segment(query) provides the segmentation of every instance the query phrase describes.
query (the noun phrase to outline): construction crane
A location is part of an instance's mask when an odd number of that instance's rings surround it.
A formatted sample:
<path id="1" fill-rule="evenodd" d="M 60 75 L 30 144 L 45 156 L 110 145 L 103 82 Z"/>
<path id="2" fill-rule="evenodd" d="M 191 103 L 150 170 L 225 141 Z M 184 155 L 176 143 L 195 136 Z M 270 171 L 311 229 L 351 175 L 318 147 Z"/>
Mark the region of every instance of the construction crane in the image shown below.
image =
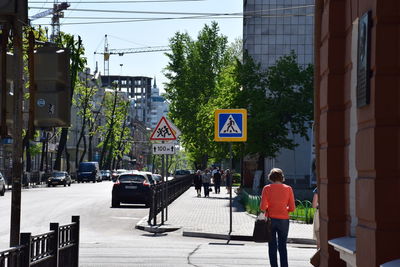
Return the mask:
<path id="1" fill-rule="evenodd" d="M 167 46 L 161 46 L 145 47 L 137 48 L 115 49 L 111 49 L 109 48 L 108 39 L 107 35 L 105 35 L 104 46 L 104 51 L 102 52 L 94 52 L 94 54 L 101 54 L 103 55 L 104 63 L 104 74 L 105 76 L 109 76 L 109 61 L 110 55 L 117 55 L 122 56 L 125 54 L 141 53 L 152 52 L 168 51 L 171 49 Z"/>
<path id="2" fill-rule="evenodd" d="M 51 25 L 52 27 L 52 31 L 51 38 L 50 36 L 51 41 L 54 41 L 56 36 L 58 36 L 60 31 L 60 18 L 64 18 L 64 13 L 61 11 L 65 10 L 71 6 L 68 2 L 64 2 L 58 3 L 58 0 L 54 0 L 53 8 L 44 11 L 34 15 L 30 17 L 31 21 L 45 17 L 49 15 L 53 15 L 52 17 L 52 21 Z"/>

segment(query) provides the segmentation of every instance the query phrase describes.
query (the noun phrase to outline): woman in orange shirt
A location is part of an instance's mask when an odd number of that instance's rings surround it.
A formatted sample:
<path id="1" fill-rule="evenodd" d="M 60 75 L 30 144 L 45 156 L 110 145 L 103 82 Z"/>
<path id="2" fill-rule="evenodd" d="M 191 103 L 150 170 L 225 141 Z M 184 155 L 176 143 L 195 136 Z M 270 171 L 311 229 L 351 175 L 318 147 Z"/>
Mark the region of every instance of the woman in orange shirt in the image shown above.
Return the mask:
<path id="1" fill-rule="evenodd" d="M 263 189 L 261 198 L 260 209 L 267 216 L 271 218 L 271 239 L 269 242 L 269 258 L 271 267 L 278 267 L 277 258 L 277 250 L 279 250 L 280 260 L 280 267 L 287 267 L 288 265 L 287 249 L 286 245 L 289 228 L 289 212 L 293 212 L 295 209 L 294 196 L 292 188 L 290 186 L 283 184 L 284 180 L 283 170 L 274 167 L 270 172 L 268 177 L 271 182 L 271 184 L 265 186 Z"/>

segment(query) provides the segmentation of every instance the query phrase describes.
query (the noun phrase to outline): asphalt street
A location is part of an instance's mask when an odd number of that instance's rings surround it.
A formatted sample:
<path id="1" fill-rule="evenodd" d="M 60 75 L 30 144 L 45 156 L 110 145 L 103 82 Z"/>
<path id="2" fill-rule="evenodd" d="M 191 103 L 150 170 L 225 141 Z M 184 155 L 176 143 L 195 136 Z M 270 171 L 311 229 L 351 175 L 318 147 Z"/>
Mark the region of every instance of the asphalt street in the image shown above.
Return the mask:
<path id="1" fill-rule="evenodd" d="M 141 205 L 128 205 L 117 208 L 110 208 L 112 183 L 108 181 L 99 183 L 72 184 L 71 188 L 63 186 L 25 189 L 22 191 L 21 232 L 30 232 L 35 235 L 43 233 L 48 231 L 50 222 L 58 222 L 62 224 L 70 223 L 72 215 L 80 215 L 81 223 L 80 266 L 214 266 L 268 266 L 268 245 L 249 242 L 234 241 L 226 245 L 226 241 L 187 237 L 182 236 L 182 230 L 165 234 L 151 234 L 133 228 L 137 222 L 147 215 L 148 209 Z M 0 250 L 8 248 L 10 223 L 11 192 L 7 191 L 5 196 L 0 198 Z M 289 266 L 310 266 L 308 260 L 315 251 L 315 246 L 290 244 L 288 248 L 289 258 Z"/>

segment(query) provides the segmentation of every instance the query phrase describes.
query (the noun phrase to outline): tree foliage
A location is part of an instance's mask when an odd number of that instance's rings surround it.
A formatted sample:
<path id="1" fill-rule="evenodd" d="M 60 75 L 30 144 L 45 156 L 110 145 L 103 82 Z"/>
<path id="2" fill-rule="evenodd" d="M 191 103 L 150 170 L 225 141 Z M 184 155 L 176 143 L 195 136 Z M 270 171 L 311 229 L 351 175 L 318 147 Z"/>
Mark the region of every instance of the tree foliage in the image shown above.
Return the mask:
<path id="1" fill-rule="evenodd" d="M 279 59 L 274 66 L 265 71 L 246 54 L 242 57 L 240 40 L 229 46 L 225 37 L 219 33 L 219 29 L 217 23 L 213 23 L 209 26 L 205 25 L 199 33 L 197 39 L 193 40 L 187 33 L 176 33 L 170 41 L 171 52 L 167 54 L 169 62 L 165 70 L 165 74 L 169 81 L 166 85 L 166 96 L 170 103 L 170 117 L 182 132 L 181 140 L 196 168 L 204 168 L 211 157 L 215 161 L 228 157 L 228 144 L 214 142 L 214 113 L 216 109 L 243 108 L 248 110 L 248 140 L 244 146 L 237 144 L 233 146 L 235 154 L 242 153 L 257 154 L 261 157 L 268 156 L 274 157 L 282 148 L 292 149 L 297 145 L 289 134 L 298 134 L 307 138 L 307 134 L 312 118 L 312 94 L 313 78 L 311 66 L 303 67 L 298 65 L 296 56 L 294 52 Z"/>
<path id="2" fill-rule="evenodd" d="M 101 134 L 105 137 L 99 145 L 102 149 L 100 159 L 100 165 L 102 169 L 115 169 L 117 164 L 122 158 L 122 156 L 130 152 L 131 146 L 131 139 L 130 130 L 127 124 L 127 117 L 130 106 L 130 102 L 121 96 L 115 88 L 115 92 L 106 92 L 104 104 L 105 120 L 106 122 L 104 126 L 99 127 Z"/>
<path id="3" fill-rule="evenodd" d="M 181 141 L 190 154 L 190 158 L 196 163 L 196 168 L 205 167 L 209 157 L 213 156 L 216 144 L 213 141 L 213 100 L 218 97 L 218 92 L 217 88 L 224 75 L 224 70 L 232 61 L 227 52 L 227 38 L 219 33 L 219 26 L 214 22 L 210 26 L 205 25 L 198 35 L 197 40 L 193 40 L 187 33 L 176 33 L 174 37 L 170 40 L 171 53 L 166 53 L 170 60 L 165 70 L 165 74 L 169 81 L 166 85 L 166 96 L 170 103 L 170 114 L 171 118 L 182 132 Z"/>
<path id="4" fill-rule="evenodd" d="M 250 56 L 245 55 L 243 63 L 238 62 L 234 75 L 242 89 L 236 101 L 237 105 L 247 109 L 249 117 L 248 122 L 248 140 L 246 144 L 246 152 L 263 156 L 274 157 L 282 148 L 293 149 L 297 145 L 291 137 L 290 133 L 297 134 L 308 139 L 307 133 L 313 117 L 313 106 L 312 102 L 313 86 L 313 69 L 311 65 L 304 67 L 300 66 L 297 62 L 297 57 L 293 51 L 291 54 L 284 56 L 277 60 L 276 64 L 265 71 L 261 70 L 260 66 L 256 64 Z"/>

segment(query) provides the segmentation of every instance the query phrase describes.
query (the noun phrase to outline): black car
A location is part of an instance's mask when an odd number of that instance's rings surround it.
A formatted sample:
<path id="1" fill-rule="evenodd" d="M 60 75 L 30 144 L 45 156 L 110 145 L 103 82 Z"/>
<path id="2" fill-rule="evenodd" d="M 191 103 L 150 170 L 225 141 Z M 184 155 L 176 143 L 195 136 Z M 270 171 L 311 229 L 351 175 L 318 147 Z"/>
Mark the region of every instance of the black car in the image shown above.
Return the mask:
<path id="1" fill-rule="evenodd" d="M 59 171 L 55 172 L 52 172 L 49 177 L 47 181 L 47 187 L 59 185 L 64 185 L 64 187 L 68 185 L 69 186 L 71 186 L 71 178 L 69 174 L 67 172 L 63 171 Z"/>
<path id="2" fill-rule="evenodd" d="M 151 186 L 155 181 L 148 177 L 145 173 L 137 172 L 132 172 L 128 173 L 124 173 L 118 176 L 113 186 L 112 193 L 112 200 L 111 207 L 119 207 L 120 203 L 133 204 L 144 204 L 148 207 L 151 202 Z"/>
<path id="3" fill-rule="evenodd" d="M 100 171 L 101 173 L 102 180 L 110 180 L 111 182 L 111 171 L 109 170 L 102 170 Z"/>

